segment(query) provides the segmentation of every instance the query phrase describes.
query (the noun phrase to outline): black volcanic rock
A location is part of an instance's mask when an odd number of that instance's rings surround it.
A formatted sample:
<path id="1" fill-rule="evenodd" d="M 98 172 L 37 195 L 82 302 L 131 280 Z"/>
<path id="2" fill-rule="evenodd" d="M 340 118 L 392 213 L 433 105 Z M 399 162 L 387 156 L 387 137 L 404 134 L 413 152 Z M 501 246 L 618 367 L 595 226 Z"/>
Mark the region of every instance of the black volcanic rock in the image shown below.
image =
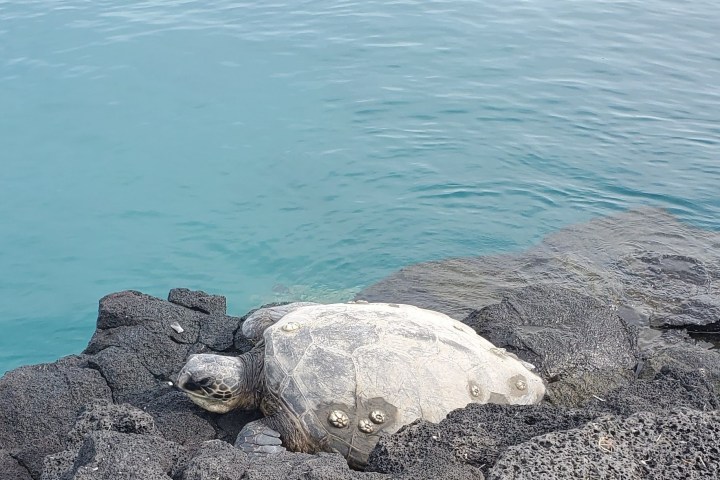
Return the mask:
<path id="1" fill-rule="evenodd" d="M 716 410 L 707 413 L 685 408 L 659 414 L 648 412 L 641 412 L 626 418 L 611 415 L 599 418 L 579 428 L 549 433 L 508 448 L 488 472 L 487 480 L 526 480 L 541 478 L 551 480 L 590 478 L 633 480 L 655 479 L 662 480 L 719 478 L 720 474 L 720 413 Z"/>
<path id="2" fill-rule="evenodd" d="M 643 349 L 642 369 L 640 373 L 641 378 L 651 378 L 668 366 L 673 370 L 700 374 L 714 385 L 715 390 L 720 391 L 720 349 L 709 349 L 700 345 L 685 332 L 676 330 L 666 331 Z"/>
<path id="3" fill-rule="evenodd" d="M 455 463 L 466 464 L 478 469 L 487 469 L 507 447 L 550 432 L 575 428 L 583 425 L 597 416 L 597 412 L 559 408 L 547 404 L 523 406 L 469 404 L 466 408 L 453 411 L 437 425 L 420 419 L 392 435 L 382 437 L 370 456 L 367 470 L 397 475 L 412 470 L 421 471 L 426 459 L 445 458 Z"/>
<path id="4" fill-rule="evenodd" d="M 0 450 L 8 451 L 37 478 L 40 474 L 43 458 L 47 455 L 64 449 L 69 444 L 65 434 L 73 427 L 77 415 L 85 404 L 96 399 L 111 400 L 111 392 L 102 376 L 96 371 L 87 367 L 86 361 L 81 357 L 68 357 L 53 363 L 21 367 L 4 375 L 0 381 Z"/>
<path id="5" fill-rule="evenodd" d="M 19 464 L 18 462 L 8 451 L 0 449 L 0 480 L 31 480 L 32 478 L 28 470 Z"/>
<path id="6" fill-rule="evenodd" d="M 395 433 L 381 438 L 369 457 L 368 470 L 396 475 L 410 471 L 421 471 L 429 458 L 443 458 L 447 464 L 466 464 L 488 473 L 500 457 L 508 457 L 505 452 L 514 445 L 523 445 L 547 434 L 583 428 L 597 419 L 611 416 L 618 421 L 635 414 L 646 413 L 660 417 L 676 410 L 705 412 L 716 411 L 720 405 L 720 392 L 698 373 L 676 372 L 667 367 L 654 378 L 639 380 L 608 393 L 604 398 L 596 397 L 581 408 L 558 407 L 545 403 L 523 406 L 472 404 L 452 412 L 438 424 L 419 420 Z M 688 438 L 695 434 L 694 430 L 687 429 L 679 435 Z M 572 479 L 585 477 L 565 476 L 559 475 L 555 478 Z M 549 464 L 554 461 L 550 456 L 544 460 Z"/>
<path id="7" fill-rule="evenodd" d="M 546 399 L 554 403 L 570 406 L 576 406 L 595 395 L 601 395 L 633 380 L 639 357 L 636 334 L 611 308 L 595 299 L 558 286 L 539 285 L 517 289 L 506 294 L 501 303 L 489 306 L 472 313 L 463 321 L 499 348 L 503 348 L 536 366 L 540 375 L 548 382 Z"/>
<path id="8" fill-rule="evenodd" d="M 194 310 L 207 314 L 211 314 L 226 315 L 226 298 L 223 296 L 208 294 L 204 292 L 193 291 L 185 288 L 176 288 L 169 291 L 168 298 L 169 302 Z"/>
<path id="9" fill-rule="evenodd" d="M 84 464 L 79 456 L 79 452 L 83 446 L 88 436 L 96 432 L 114 432 L 141 436 L 145 435 L 159 437 L 153 418 L 145 412 L 127 404 L 116 405 L 106 401 L 93 401 L 85 406 L 78 416 L 72 429 L 67 433 L 66 437 L 68 448 L 64 451 L 48 455 L 44 458 L 41 480 L 62 480 L 72 478 Z"/>
<path id="10" fill-rule="evenodd" d="M 127 402 L 140 407 L 168 389 L 167 383 L 181 368 L 190 353 L 209 352 L 235 354 L 233 349 L 234 333 L 240 326 L 240 318 L 227 316 L 219 311 L 224 302 L 202 292 L 193 292 L 183 290 L 173 290 L 177 302 L 182 301 L 183 305 L 176 304 L 134 291 L 125 291 L 109 295 L 101 299 L 96 331 L 84 353 L 91 355 L 91 366 L 100 372 L 109 384 L 116 402 Z M 198 304 L 205 306 L 212 313 L 205 313 L 196 309 Z M 193 301 L 193 293 L 198 297 Z"/>
<path id="11" fill-rule="evenodd" d="M 692 331 L 720 331 L 720 262 L 718 258 L 702 260 L 696 257 L 671 253 L 650 251 L 637 255 L 628 255 L 621 258 L 616 264 L 618 270 L 624 274 L 628 288 L 632 288 L 631 296 L 656 306 L 649 314 L 650 325 L 658 327 L 684 327 Z"/>
<path id="12" fill-rule="evenodd" d="M 642 208 L 567 227 L 545 237 L 539 245 L 517 253 L 432 261 L 409 266 L 366 288 L 356 296 L 356 300 L 383 301 L 411 304 L 440 311 L 460 320 L 473 311 L 498 302 L 510 291 L 533 284 L 549 284 L 561 286 L 618 307 L 618 311 L 642 323 L 662 327 L 685 327 L 699 331 L 718 331 L 720 323 L 720 232 L 702 230 L 683 223 L 663 209 Z"/>
<path id="13" fill-rule="evenodd" d="M 86 436 L 78 452 L 72 467 L 67 473 L 57 480 L 101 480 L 105 479 L 126 480 L 142 479 L 147 480 L 171 480 L 170 473 L 180 458 L 186 454 L 184 448 L 159 436 L 122 433 L 114 431 L 94 431 Z"/>
<path id="14" fill-rule="evenodd" d="M 349 469 L 344 458 L 338 454 L 327 454 L 311 455 L 299 453 L 285 453 L 268 457 L 249 457 L 242 451 L 225 442 L 215 440 L 203 443 L 187 462 L 177 468 L 173 477 L 179 480 L 300 480 L 378 480 L 387 477 L 383 475 L 359 472 Z"/>
<path id="15" fill-rule="evenodd" d="M 172 290 L 167 301 L 132 291 L 114 293 L 101 299 L 96 333 L 84 353 L 49 364 L 22 367 L 0 378 L 0 478 L 59 480 L 139 478 L 185 480 L 213 478 L 401 479 L 540 478 L 575 478 L 599 473 L 609 478 L 717 478 L 717 414 L 720 403 L 720 354 L 674 329 L 660 335 L 646 324 L 712 330 L 716 321 L 717 271 L 720 234 L 688 228 L 663 212 L 650 209 L 597 220 L 549 235 L 540 245 L 520 254 L 450 260 L 408 267 L 368 290 L 359 298 L 409 303 L 445 312 L 461 320 L 475 311 L 467 321 L 510 353 L 535 363 L 548 381 L 548 402 L 530 406 L 473 405 L 455 411 L 437 425 L 419 421 L 390 436 L 382 437 L 369 462 L 374 472 L 352 471 L 338 454 L 292 454 L 250 459 L 230 444 L 245 423 L 258 417 L 258 412 L 232 412 L 221 416 L 200 409 L 170 385 L 189 354 L 202 352 L 238 355 L 254 345 L 240 333 L 243 317 L 227 316 L 225 298 L 184 289 Z M 644 326 L 637 346 L 633 327 Z"/>

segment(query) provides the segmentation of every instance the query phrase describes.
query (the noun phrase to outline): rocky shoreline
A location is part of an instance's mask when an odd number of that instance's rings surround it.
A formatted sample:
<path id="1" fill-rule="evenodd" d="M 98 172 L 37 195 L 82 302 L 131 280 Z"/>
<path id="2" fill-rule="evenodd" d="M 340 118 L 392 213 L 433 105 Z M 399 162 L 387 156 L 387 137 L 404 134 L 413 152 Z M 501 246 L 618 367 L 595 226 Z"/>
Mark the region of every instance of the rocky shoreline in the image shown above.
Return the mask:
<path id="1" fill-rule="evenodd" d="M 0 378 L 0 480 L 172 479 L 176 480 L 245 479 L 431 479 L 720 478 L 720 352 L 690 337 L 686 330 L 710 333 L 720 331 L 720 234 L 686 227 L 661 210 L 641 210 L 601 219 L 554 233 L 539 246 L 519 254 L 433 262 L 408 267 L 360 293 L 357 299 L 415 304 L 447 313 L 465 322 L 489 340 L 535 365 L 548 384 L 546 401 L 534 406 L 474 405 L 453 412 L 439 424 L 417 421 L 391 436 L 381 438 L 365 472 L 352 471 L 338 454 L 311 455 L 292 453 L 253 460 L 230 444 L 243 424 L 258 417 L 253 411 L 215 415 L 198 408 L 169 385 L 190 353 L 211 352 L 237 356 L 253 346 L 241 333 L 243 317 L 227 316 L 225 297 L 181 289 L 171 290 L 167 301 L 129 290 L 101 298 L 96 331 L 84 352 L 51 363 L 21 367 Z M 605 239 L 602 249 L 592 239 Z"/>

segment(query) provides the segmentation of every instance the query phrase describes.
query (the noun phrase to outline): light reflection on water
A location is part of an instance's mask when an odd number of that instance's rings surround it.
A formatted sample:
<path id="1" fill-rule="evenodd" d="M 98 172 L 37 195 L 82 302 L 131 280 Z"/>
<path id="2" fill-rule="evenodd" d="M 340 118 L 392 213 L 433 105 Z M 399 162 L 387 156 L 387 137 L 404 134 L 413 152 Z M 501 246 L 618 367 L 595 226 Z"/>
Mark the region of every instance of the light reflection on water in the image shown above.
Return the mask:
<path id="1" fill-rule="evenodd" d="M 720 231 L 720 109 L 719 4 L 710 1 L 548 2 L 540 0 L 482 5 L 471 1 L 255 2 L 29 0 L 21 2 L 0 1 L 0 272 L 0 371 L 20 364 L 48 360 L 82 349 L 93 330 L 97 298 L 128 287 L 163 297 L 172 286 L 198 288 L 228 296 L 230 310 L 237 315 L 276 295 L 272 287 L 280 284 L 302 296 L 323 299 L 345 298 L 401 267 L 426 260 L 513 251 L 529 247 L 564 226 L 640 205 L 661 205 L 693 225 Z"/>

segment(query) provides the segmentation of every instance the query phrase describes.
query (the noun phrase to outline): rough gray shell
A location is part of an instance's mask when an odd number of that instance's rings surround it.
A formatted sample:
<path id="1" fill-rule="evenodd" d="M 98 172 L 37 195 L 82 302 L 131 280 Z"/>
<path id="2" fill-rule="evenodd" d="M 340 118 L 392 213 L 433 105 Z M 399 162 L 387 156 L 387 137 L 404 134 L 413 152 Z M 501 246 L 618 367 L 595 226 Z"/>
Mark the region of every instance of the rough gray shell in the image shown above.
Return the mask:
<path id="1" fill-rule="evenodd" d="M 543 382 L 522 363 L 478 335 L 469 327 L 443 314 L 406 305 L 375 304 L 339 304 L 307 306 L 293 310 L 265 331 L 266 355 L 266 378 L 269 391 L 315 440 L 326 443 L 346 457 L 351 465 L 363 467 L 381 432 L 391 433 L 419 418 L 438 423 L 450 411 L 472 402 L 485 403 L 528 404 L 538 402 L 545 393 Z"/>

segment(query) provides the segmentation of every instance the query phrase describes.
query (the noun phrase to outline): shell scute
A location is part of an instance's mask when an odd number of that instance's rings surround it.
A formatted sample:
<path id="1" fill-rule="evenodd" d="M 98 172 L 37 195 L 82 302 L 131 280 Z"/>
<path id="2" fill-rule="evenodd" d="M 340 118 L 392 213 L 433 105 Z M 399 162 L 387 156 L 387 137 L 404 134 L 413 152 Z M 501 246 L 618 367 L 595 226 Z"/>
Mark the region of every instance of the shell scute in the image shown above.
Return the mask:
<path id="1" fill-rule="evenodd" d="M 384 304 L 336 304 L 303 307 L 288 314 L 265 332 L 265 342 L 272 345 L 272 355 L 266 356 L 266 372 L 268 387 L 295 416 L 311 438 L 340 452 L 354 465 L 362 467 L 381 432 L 391 433 L 419 418 L 438 423 L 451 411 L 473 402 L 528 404 L 538 402 L 544 394 L 543 382 L 519 361 L 507 355 L 500 355 L 491 343 L 474 333 L 469 327 L 442 314 L 406 305 L 391 306 Z M 348 415 L 348 426 L 343 428 L 333 427 L 327 420 L 333 409 L 340 409 Z M 289 321 L 298 325 L 290 331 L 282 330 Z M 283 377 L 292 378 L 283 384 Z"/>

